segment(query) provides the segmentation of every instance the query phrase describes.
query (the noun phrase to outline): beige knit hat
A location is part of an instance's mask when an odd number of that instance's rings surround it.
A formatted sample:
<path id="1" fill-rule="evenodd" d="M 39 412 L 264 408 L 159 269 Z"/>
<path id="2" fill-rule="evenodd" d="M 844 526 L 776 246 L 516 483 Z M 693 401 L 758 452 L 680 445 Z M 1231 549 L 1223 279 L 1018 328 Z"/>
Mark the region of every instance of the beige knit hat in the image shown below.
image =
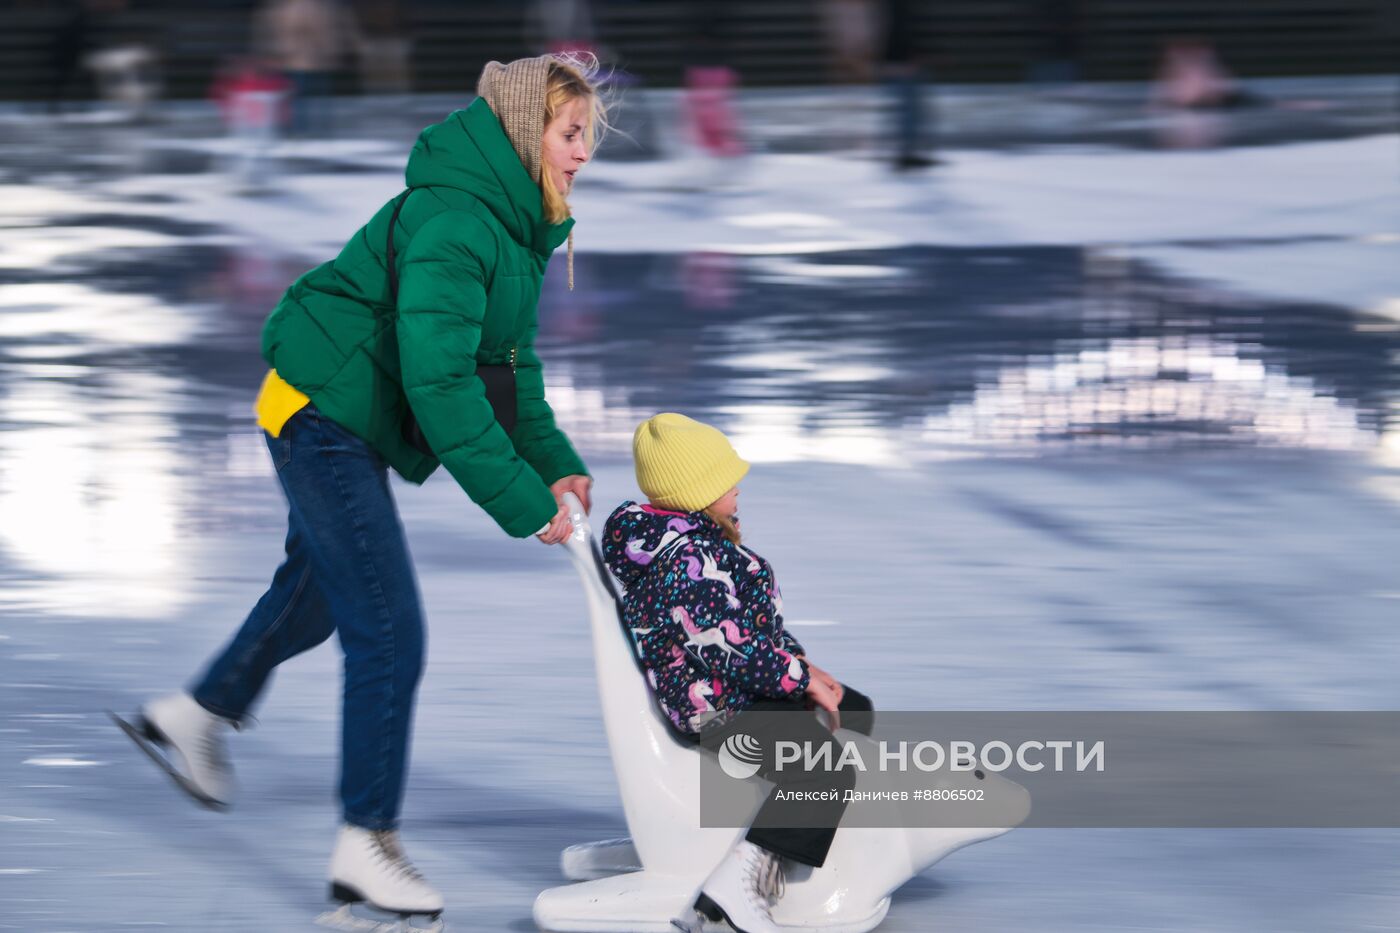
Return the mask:
<path id="1" fill-rule="evenodd" d="M 658 506 L 691 512 L 703 510 L 722 497 L 747 474 L 750 465 L 739 456 L 723 433 L 713 427 L 680 414 L 667 412 L 659 414 L 641 423 L 634 433 L 633 449 L 635 470 L 639 487 L 652 503 Z"/>
<path id="2" fill-rule="evenodd" d="M 478 83 L 477 94 L 486 101 L 497 118 L 531 179 L 538 184 L 542 178 L 541 150 L 549 72 L 554 56 L 546 54 L 538 57 L 518 59 L 507 64 L 492 60 L 484 67 Z M 573 290 L 573 231 L 568 236 L 567 256 L 568 288 Z"/>

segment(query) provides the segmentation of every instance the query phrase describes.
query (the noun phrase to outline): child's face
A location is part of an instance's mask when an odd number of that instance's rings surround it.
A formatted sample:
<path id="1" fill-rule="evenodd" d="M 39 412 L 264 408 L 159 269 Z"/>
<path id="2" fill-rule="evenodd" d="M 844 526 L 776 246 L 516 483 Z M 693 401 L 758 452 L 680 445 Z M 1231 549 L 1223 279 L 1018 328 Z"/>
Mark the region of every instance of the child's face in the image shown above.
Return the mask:
<path id="1" fill-rule="evenodd" d="M 709 507 L 719 514 L 729 517 L 737 526 L 738 520 L 738 503 L 739 487 L 735 486 Z"/>

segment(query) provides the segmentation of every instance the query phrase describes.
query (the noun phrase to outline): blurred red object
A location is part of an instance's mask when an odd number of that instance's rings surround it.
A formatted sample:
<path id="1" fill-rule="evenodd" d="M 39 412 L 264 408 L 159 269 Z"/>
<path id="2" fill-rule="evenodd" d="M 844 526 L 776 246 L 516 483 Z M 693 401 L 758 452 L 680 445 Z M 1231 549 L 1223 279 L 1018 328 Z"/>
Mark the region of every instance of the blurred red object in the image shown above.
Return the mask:
<path id="1" fill-rule="evenodd" d="M 258 62 L 245 60 L 224 71 L 211 86 L 210 97 L 218 103 L 227 128 L 234 132 L 241 130 L 267 130 L 285 127 L 289 121 L 291 84 L 284 76 L 262 67 Z"/>
<path id="2" fill-rule="evenodd" d="M 746 149 L 741 139 L 733 97 L 738 81 L 738 73 L 728 66 L 693 66 L 686 69 L 686 97 L 697 142 L 704 151 L 714 156 L 731 157 L 743 155 Z"/>

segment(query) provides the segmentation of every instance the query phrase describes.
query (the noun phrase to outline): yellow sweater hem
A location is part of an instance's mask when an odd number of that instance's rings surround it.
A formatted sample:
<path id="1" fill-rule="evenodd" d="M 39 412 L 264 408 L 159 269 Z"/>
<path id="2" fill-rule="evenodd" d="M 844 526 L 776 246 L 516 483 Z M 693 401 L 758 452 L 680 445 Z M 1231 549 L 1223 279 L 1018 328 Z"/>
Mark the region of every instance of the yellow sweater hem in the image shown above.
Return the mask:
<path id="1" fill-rule="evenodd" d="M 279 437 L 282 429 L 288 420 L 311 401 L 308 397 L 280 378 L 275 370 L 269 370 L 263 382 L 254 407 L 258 426 L 274 437 Z"/>

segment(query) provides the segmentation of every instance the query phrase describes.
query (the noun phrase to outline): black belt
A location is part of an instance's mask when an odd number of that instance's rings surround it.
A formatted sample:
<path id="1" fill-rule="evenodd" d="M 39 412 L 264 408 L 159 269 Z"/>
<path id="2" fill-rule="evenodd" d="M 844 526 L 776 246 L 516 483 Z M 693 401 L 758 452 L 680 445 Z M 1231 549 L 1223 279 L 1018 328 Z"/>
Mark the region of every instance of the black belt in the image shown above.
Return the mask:
<path id="1" fill-rule="evenodd" d="M 476 371 L 484 386 L 485 396 L 496 420 L 509 435 L 514 430 L 517 422 L 517 403 L 515 369 L 513 363 L 503 364 L 477 364 Z M 400 211 L 407 198 L 407 192 L 396 204 L 389 223 L 386 250 L 386 260 L 391 300 L 397 312 L 398 285 L 393 236 Z M 401 435 L 403 440 L 422 454 L 435 457 L 436 454 L 428 443 L 410 407 L 401 422 Z"/>

